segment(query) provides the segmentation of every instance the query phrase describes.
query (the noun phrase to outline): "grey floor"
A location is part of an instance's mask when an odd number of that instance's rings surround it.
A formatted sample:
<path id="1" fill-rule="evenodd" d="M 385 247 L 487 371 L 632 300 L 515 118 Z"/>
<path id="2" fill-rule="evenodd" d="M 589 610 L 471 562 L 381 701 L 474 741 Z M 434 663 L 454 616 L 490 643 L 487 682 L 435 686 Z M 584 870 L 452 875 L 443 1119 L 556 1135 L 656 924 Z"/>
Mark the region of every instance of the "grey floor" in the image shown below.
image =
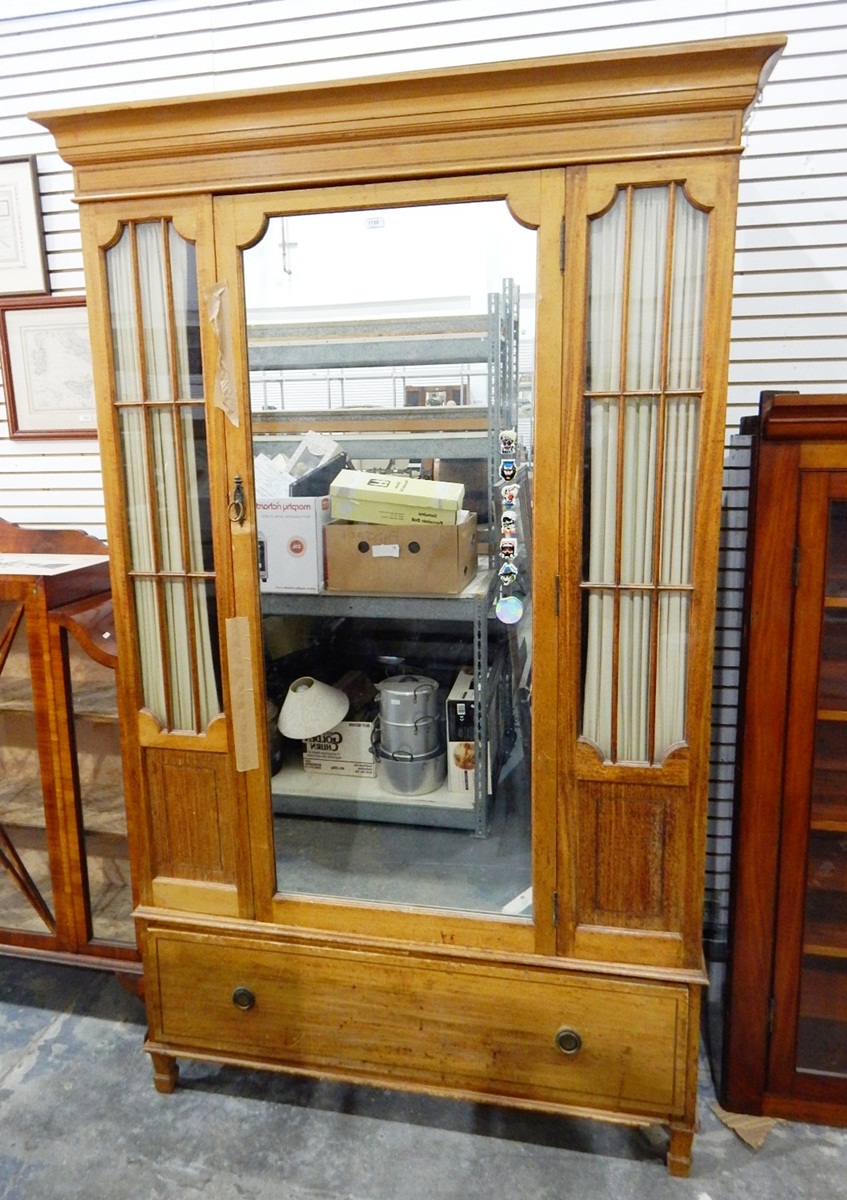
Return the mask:
<path id="1" fill-rule="evenodd" d="M 109 974 L 0 956 L 0 1197 L 4 1200 L 156 1200 L 160 1197 L 213 1200 L 624 1200 L 638 1196 L 655 1200 L 829 1200 L 847 1196 L 847 1131 L 780 1122 L 757 1153 L 751 1150 L 710 1111 L 714 1093 L 705 1058 L 701 1065 L 700 1132 L 695 1140 L 692 1177 L 671 1180 L 663 1166 L 664 1134 L 659 1130 L 636 1131 L 603 1124 L 195 1063 L 183 1063 L 180 1087 L 169 1097 L 154 1091 L 149 1063 L 141 1048 L 144 1030 L 143 1006 Z"/>
<path id="2" fill-rule="evenodd" d="M 529 790 L 521 757 L 516 753 L 501 774 L 487 835 L 479 838 L 469 831 L 381 822 L 278 817 L 274 820 L 278 887 L 288 892 L 478 913 L 501 912 L 531 885 L 531 852 Z M 521 915 L 531 916 L 531 905 Z"/>
<path id="3" fill-rule="evenodd" d="M 501 771 L 485 837 L 477 837 L 472 831 L 385 822 L 318 819 L 288 815 L 274 819 L 278 887 L 288 893 L 325 896 L 478 913 L 510 911 L 531 918 L 531 893 L 524 907 L 513 907 L 531 885 L 531 840 L 530 789 L 524 757 L 518 739 Z"/>

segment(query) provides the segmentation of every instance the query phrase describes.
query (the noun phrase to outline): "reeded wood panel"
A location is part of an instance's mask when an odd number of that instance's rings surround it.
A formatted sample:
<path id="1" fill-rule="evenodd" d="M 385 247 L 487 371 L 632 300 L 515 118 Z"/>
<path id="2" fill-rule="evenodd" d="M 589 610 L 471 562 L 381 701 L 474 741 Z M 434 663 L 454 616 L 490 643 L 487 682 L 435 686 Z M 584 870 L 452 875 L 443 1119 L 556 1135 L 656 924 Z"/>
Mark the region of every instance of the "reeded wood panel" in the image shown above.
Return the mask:
<path id="1" fill-rule="evenodd" d="M 163 750 L 147 750 L 145 754 L 148 782 L 152 830 L 153 874 L 217 883 L 236 883 L 234 847 L 236 843 L 229 762 L 225 755 Z"/>
<path id="2" fill-rule="evenodd" d="M 609 785 L 582 782 L 579 812 L 579 869 L 578 924 L 656 930 L 673 928 L 673 915 L 669 908 L 671 892 L 676 882 L 673 865 L 678 851 L 675 811 L 681 789 L 640 787 L 624 784 Z"/>

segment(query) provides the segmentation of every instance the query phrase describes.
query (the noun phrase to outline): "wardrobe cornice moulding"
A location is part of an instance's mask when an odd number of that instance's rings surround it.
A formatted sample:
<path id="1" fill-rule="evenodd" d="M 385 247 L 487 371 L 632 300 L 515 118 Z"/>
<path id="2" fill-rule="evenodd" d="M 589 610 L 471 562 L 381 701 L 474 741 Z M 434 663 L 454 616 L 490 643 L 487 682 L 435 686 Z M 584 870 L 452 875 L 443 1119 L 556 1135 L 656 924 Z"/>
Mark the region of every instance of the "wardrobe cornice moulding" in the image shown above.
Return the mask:
<path id="1" fill-rule="evenodd" d="M 135 198 L 147 195 L 238 192 L 246 178 L 266 189 L 512 170 L 690 154 L 740 154 L 744 119 L 787 39 L 773 35 L 511 62 L 308 85 L 36 113 L 31 118 L 53 133 L 61 156 L 74 168 L 76 199 Z"/>

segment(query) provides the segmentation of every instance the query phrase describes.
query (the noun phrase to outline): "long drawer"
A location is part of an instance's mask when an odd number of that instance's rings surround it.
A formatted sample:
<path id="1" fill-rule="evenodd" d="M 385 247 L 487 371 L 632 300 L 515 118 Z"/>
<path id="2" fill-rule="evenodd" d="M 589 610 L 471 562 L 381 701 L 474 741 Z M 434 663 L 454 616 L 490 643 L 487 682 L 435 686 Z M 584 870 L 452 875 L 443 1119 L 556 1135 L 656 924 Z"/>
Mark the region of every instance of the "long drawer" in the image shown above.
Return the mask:
<path id="1" fill-rule="evenodd" d="M 150 929 L 145 966 L 151 1047 L 175 1054 L 209 1056 L 395 1086 L 421 1087 L 466 1095 L 669 1117 L 683 1112 L 689 1000 L 687 985 L 626 980 L 550 969 L 282 943 L 190 932 Z"/>

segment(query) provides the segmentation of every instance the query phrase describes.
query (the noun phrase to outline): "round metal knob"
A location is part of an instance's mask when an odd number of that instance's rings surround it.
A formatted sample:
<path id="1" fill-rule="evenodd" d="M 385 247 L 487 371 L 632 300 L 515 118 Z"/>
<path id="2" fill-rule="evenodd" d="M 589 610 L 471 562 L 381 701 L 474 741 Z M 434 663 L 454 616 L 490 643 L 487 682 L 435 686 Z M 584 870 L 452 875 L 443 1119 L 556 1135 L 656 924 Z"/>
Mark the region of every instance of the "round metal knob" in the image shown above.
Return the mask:
<path id="1" fill-rule="evenodd" d="M 555 1037 L 556 1043 L 561 1052 L 567 1055 L 575 1055 L 581 1049 L 582 1041 L 580 1034 L 576 1030 L 568 1028 L 563 1028 L 558 1030 Z"/>
<path id="2" fill-rule="evenodd" d="M 239 1009 L 243 1011 L 249 1011 L 255 1004 L 255 997 L 252 991 L 246 987 L 240 986 L 235 989 L 232 996 L 233 1004 Z"/>

